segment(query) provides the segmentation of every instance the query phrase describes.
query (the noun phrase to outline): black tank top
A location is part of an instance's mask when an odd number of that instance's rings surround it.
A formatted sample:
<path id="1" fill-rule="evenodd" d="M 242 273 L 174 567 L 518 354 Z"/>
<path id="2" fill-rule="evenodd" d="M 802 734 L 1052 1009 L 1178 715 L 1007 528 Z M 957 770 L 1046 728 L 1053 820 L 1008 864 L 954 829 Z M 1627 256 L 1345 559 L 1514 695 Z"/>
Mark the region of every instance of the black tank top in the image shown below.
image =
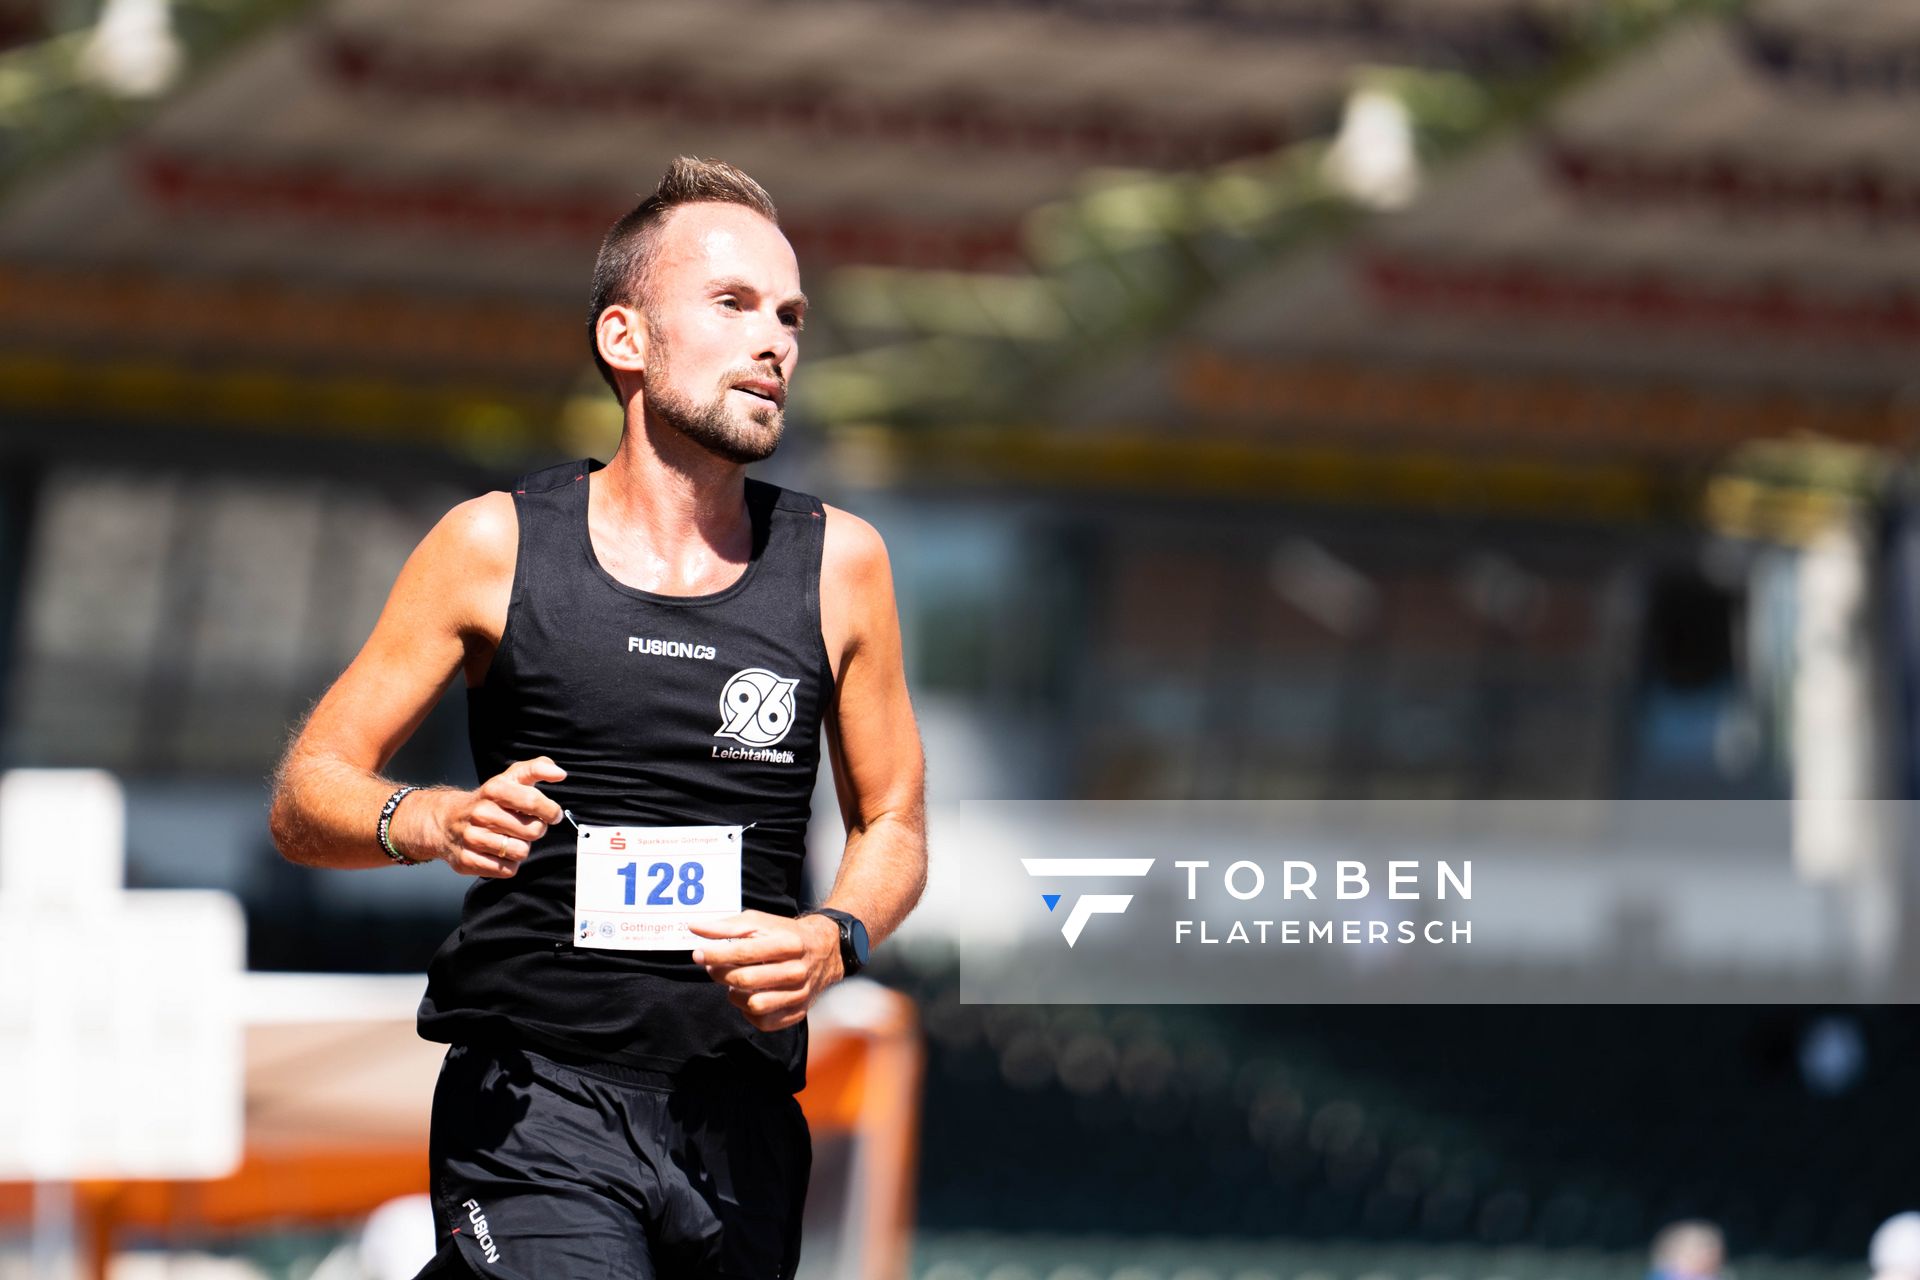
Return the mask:
<path id="1" fill-rule="evenodd" d="M 588 476 L 603 465 L 589 458 L 531 473 L 515 486 L 519 546 L 509 613 L 484 683 L 468 690 L 470 745 L 479 778 L 491 778 L 513 761 L 547 754 L 569 775 L 540 788 L 586 825 L 744 825 L 742 905 L 787 917 L 797 913 L 822 711 L 831 689 L 831 670 L 820 628 L 819 589 L 825 515 L 818 499 L 748 479 L 744 489 L 753 531 L 751 558 L 740 579 L 719 593 L 695 597 L 662 596 L 624 585 L 600 566 L 588 534 Z M 767 1034 L 754 1029 L 687 951 L 627 952 L 574 946 L 574 828 L 564 820 L 539 839 L 513 878 L 474 880 L 464 899 L 462 923 L 433 959 L 417 1025 L 423 1038 L 444 1042 L 516 1045 L 656 1071 L 770 1073 L 795 1091 L 805 1085 L 806 1024 Z M 749 725 L 722 708 L 722 689 L 745 672 L 770 690 L 792 683 L 790 715 L 784 698 L 758 698 L 770 710 Z"/>

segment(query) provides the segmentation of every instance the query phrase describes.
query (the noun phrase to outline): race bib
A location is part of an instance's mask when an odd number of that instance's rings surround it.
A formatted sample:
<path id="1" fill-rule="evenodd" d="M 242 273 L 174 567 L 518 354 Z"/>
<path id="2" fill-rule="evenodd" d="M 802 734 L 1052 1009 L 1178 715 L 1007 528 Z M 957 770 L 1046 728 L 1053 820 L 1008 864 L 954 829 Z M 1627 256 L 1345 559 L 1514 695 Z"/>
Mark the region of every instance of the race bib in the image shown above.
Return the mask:
<path id="1" fill-rule="evenodd" d="M 651 951 L 692 949 L 706 942 L 687 929 L 688 922 L 733 914 L 741 911 L 742 826 L 622 827 L 580 825 L 577 829 L 574 946 L 602 949 Z"/>

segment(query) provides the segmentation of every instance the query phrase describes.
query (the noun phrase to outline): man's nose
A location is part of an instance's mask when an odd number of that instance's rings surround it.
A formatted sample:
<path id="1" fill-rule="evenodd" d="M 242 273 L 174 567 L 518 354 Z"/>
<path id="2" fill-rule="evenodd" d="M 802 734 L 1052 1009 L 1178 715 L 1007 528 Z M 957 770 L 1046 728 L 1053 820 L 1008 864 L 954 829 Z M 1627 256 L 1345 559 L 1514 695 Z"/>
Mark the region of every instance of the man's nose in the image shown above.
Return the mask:
<path id="1" fill-rule="evenodd" d="M 760 340 L 761 344 L 754 354 L 754 360 L 771 363 L 784 368 L 795 349 L 795 341 L 792 333 L 785 325 L 771 319 L 767 324 L 769 329 Z"/>

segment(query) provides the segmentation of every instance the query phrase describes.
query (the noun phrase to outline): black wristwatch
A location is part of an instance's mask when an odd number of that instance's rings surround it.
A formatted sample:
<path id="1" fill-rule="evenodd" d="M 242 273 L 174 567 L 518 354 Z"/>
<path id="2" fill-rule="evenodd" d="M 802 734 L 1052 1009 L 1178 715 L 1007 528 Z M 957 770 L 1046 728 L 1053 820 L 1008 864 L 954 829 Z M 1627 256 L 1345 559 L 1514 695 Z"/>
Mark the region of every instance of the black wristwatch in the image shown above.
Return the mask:
<path id="1" fill-rule="evenodd" d="M 868 965 L 870 944 L 866 928 L 862 921 L 846 912 L 830 908 L 813 908 L 800 914 L 824 916 L 836 922 L 840 936 L 840 954 L 843 965 L 843 977 L 852 977 Z"/>

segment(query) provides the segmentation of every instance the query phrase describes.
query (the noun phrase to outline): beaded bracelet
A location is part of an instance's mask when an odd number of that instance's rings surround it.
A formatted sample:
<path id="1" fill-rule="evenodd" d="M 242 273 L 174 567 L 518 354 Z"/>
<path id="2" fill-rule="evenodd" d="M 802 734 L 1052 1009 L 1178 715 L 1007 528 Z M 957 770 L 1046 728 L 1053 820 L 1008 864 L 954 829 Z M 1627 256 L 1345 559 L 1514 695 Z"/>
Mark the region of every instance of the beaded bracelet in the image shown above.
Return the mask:
<path id="1" fill-rule="evenodd" d="M 407 795 L 419 789 L 413 786 L 404 786 L 395 791 L 385 802 L 378 821 L 378 840 L 383 852 L 395 863 L 409 866 L 422 865 L 424 861 L 410 858 L 400 852 L 390 840 L 390 827 L 392 818 L 401 800 Z"/>

